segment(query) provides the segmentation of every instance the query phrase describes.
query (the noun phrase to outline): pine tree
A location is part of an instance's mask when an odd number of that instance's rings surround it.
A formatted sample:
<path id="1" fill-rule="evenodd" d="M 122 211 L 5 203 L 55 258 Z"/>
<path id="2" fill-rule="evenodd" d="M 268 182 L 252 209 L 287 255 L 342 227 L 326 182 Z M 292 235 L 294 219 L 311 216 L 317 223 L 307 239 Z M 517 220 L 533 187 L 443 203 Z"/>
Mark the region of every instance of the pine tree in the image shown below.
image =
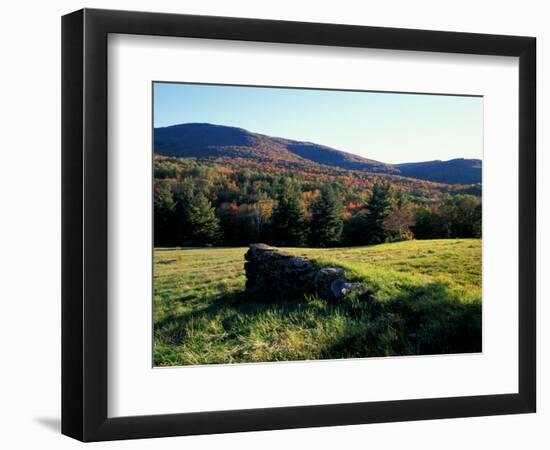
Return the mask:
<path id="1" fill-rule="evenodd" d="M 188 217 L 189 206 L 194 194 L 194 186 L 192 180 L 186 179 L 172 187 L 172 191 L 174 203 L 175 227 L 174 235 L 175 241 L 175 245 L 190 245 L 190 234 L 191 232 Z"/>
<path id="2" fill-rule="evenodd" d="M 337 194 L 331 186 L 324 186 L 321 190 L 320 195 L 313 202 L 311 206 L 311 211 L 312 215 L 310 225 L 310 240 L 313 246 L 325 247 L 337 245 L 341 242 L 343 227 L 343 207 L 342 202 Z"/>
<path id="3" fill-rule="evenodd" d="M 173 245 L 177 242 L 176 233 L 176 227 L 175 204 L 170 186 L 162 180 L 155 180 L 154 187 L 154 246 Z"/>
<path id="4" fill-rule="evenodd" d="M 189 232 L 189 243 L 195 245 L 210 245 L 218 243 L 221 238 L 221 230 L 219 221 L 215 213 L 215 209 L 207 198 L 202 192 L 197 192 L 190 200 L 186 209 L 186 220 Z"/>
<path id="5" fill-rule="evenodd" d="M 299 246 L 305 244 L 306 230 L 306 215 L 305 210 L 295 189 L 289 189 L 279 196 L 277 205 L 273 211 L 271 218 L 271 229 L 274 242 L 278 245 L 285 246 L 290 246 L 294 245 Z"/>
<path id="6" fill-rule="evenodd" d="M 391 185 L 388 183 L 375 182 L 366 206 L 367 212 L 365 220 L 365 230 L 367 243 L 372 244 L 377 244 L 385 242 L 387 236 L 387 232 L 385 228 L 385 222 L 391 212 L 392 205 L 391 198 L 392 194 L 391 189 Z"/>

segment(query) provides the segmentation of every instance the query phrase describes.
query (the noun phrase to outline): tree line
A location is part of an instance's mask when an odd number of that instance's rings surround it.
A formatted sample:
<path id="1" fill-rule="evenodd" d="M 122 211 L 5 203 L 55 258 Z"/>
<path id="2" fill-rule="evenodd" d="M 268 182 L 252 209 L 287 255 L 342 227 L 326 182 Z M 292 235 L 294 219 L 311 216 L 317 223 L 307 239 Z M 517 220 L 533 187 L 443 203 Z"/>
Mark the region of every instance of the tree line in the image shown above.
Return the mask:
<path id="1" fill-rule="evenodd" d="M 334 179 L 306 180 L 298 174 L 255 174 L 247 169 L 229 175 L 219 168 L 195 164 L 182 176 L 175 176 L 164 164 L 157 164 L 154 183 L 154 240 L 156 246 L 247 245 L 256 241 L 281 246 L 298 246 L 327 247 L 347 245 L 368 245 L 416 238 L 420 239 L 481 237 L 481 203 L 479 197 L 467 194 L 447 195 L 437 204 L 422 204 L 387 181 L 376 179 L 365 198 L 349 200 L 346 186 Z"/>

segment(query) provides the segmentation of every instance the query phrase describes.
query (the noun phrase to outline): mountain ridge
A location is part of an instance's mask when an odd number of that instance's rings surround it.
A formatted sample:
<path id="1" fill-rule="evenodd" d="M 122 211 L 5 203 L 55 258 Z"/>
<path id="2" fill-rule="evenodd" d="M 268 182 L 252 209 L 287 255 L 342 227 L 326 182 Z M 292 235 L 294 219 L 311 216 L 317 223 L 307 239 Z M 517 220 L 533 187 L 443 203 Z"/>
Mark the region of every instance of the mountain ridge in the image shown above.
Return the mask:
<path id="1" fill-rule="evenodd" d="M 202 159 L 249 160 L 272 164 L 283 168 L 303 170 L 318 166 L 325 166 L 343 169 L 395 175 L 449 184 L 475 184 L 481 182 L 481 160 L 475 159 L 457 158 L 446 161 L 437 160 L 421 162 L 391 164 L 367 158 L 348 152 L 312 142 L 294 140 L 257 133 L 241 128 L 205 123 L 183 123 L 154 129 L 154 152 L 160 156 L 187 157 Z"/>

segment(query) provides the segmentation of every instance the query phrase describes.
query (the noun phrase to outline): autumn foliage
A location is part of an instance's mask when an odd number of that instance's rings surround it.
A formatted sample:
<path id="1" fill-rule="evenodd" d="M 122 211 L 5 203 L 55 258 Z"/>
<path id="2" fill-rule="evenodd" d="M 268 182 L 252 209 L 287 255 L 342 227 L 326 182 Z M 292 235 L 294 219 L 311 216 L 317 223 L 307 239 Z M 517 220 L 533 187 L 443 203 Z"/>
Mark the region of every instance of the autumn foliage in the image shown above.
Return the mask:
<path id="1" fill-rule="evenodd" d="M 323 247 L 373 244 L 418 238 L 481 237 L 481 204 L 477 185 L 451 185 L 407 178 L 395 175 L 369 173 L 319 165 L 315 170 L 288 170 L 281 166 L 255 161 L 213 161 L 159 156 L 154 157 L 154 188 L 155 246 L 246 245 L 253 242 L 264 242 L 284 246 L 300 246 Z"/>

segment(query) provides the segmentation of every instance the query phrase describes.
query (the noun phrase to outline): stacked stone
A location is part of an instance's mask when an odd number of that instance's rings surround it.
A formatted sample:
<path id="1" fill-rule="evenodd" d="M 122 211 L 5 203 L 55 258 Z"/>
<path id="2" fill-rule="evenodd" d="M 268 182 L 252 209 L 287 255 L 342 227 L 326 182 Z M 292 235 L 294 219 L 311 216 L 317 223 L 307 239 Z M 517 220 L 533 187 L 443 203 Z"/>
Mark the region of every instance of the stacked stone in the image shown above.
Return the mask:
<path id="1" fill-rule="evenodd" d="M 343 268 L 331 267 L 320 268 L 306 257 L 296 256 L 280 251 L 275 247 L 262 244 L 253 244 L 245 255 L 246 288 L 247 292 L 262 294 L 266 299 L 273 298 L 282 298 L 307 294 L 315 294 L 322 298 L 329 300 L 334 300 L 343 298 L 350 292 L 359 288 L 360 283 L 350 283 L 346 281 Z"/>

